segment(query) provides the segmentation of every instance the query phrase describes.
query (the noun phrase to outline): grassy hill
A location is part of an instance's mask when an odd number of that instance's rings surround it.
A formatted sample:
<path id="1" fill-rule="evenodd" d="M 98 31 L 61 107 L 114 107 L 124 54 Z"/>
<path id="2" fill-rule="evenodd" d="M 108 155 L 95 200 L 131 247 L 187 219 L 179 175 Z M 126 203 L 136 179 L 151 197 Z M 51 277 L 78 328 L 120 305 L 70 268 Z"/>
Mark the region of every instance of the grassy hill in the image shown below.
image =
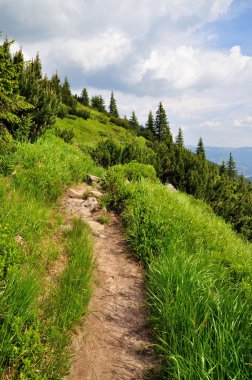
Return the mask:
<path id="1" fill-rule="evenodd" d="M 238 237 L 225 222 L 214 214 L 210 207 L 190 196 L 177 192 L 172 192 L 155 178 L 150 167 L 141 164 L 131 163 L 125 166 L 120 165 L 112 167 L 108 172 L 106 182 L 110 196 L 109 201 L 112 206 L 121 212 L 129 240 L 138 258 L 145 262 L 147 275 L 147 286 L 151 311 L 150 319 L 157 342 L 157 349 L 162 359 L 163 367 L 157 378 L 162 379 L 192 380 L 213 379 L 232 379 L 247 380 L 251 379 L 251 323 L 252 267 L 251 262 L 252 246 Z"/>
<path id="2" fill-rule="evenodd" d="M 108 194 L 105 200 L 107 206 L 121 213 L 128 239 L 137 258 L 142 261 L 146 269 L 148 298 L 151 312 L 150 321 L 156 340 L 156 349 L 163 365 L 156 379 L 207 380 L 226 379 L 251 380 L 251 305 L 252 287 L 251 244 L 237 236 L 225 222 L 214 214 L 210 207 L 190 196 L 177 192 L 173 193 L 157 179 L 155 169 L 150 165 L 135 163 L 113 166 L 108 171 L 96 166 L 89 155 L 84 153 L 78 146 L 93 146 L 107 137 L 112 137 L 119 145 L 133 140 L 144 146 L 145 140 L 136 136 L 130 131 L 110 123 L 107 116 L 92 110 L 88 120 L 74 116 L 57 120 L 56 125 L 61 129 L 74 130 L 74 145 L 67 144 L 50 131 L 35 143 L 18 143 L 5 160 L 5 176 L 0 175 L 0 279 L 3 289 L 0 300 L 2 318 L 0 322 L 0 376 L 12 378 L 59 379 L 67 372 L 69 353 L 66 348 L 69 344 L 71 329 L 85 314 L 90 296 L 90 284 L 92 280 L 92 245 L 87 228 L 77 220 L 70 231 L 64 232 L 64 217 L 57 208 L 56 203 L 66 187 L 73 183 L 85 180 L 87 172 L 106 177 L 105 184 Z M 65 251 L 68 263 L 53 286 L 48 286 L 48 271 Z"/>
<path id="3" fill-rule="evenodd" d="M 90 117 L 86 121 L 82 118 L 72 115 L 66 118 L 62 119 L 57 118 L 56 125 L 59 129 L 73 130 L 74 134 L 73 143 L 80 146 L 85 145 L 90 146 L 94 146 L 99 142 L 105 139 L 109 138 L 113 139 L 116 143 L 123 144 L 126 142 L 135 141 L 142 146 L 145 145 L 145 139 L 142 137 L 137 137 L 134 132 L 121 127 L 114 124 L 110 122 L 107 116 L 93 109 L 79 105 L 79 109 L 83 109 L 90 112 Z"/>

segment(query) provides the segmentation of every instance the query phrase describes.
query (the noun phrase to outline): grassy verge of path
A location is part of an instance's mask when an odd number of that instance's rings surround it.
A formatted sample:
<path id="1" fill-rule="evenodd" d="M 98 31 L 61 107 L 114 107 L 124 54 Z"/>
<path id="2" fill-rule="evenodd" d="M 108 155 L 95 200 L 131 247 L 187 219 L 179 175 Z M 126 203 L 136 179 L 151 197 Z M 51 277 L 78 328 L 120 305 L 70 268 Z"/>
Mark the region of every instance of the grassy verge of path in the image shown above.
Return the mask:
<path id="1" fill-rule="evenodd" d="M 252 283 L 251 245 L 238 237 L 224 221 L 214 215 L 210 208 L 203 203 L 182 193 L 173 193 L 153 179 L 152 169 L 135 164 L 110 168 L 107 177 L 107 187 L 110 192 L 109 202 L 114 207 L 121 211 L 127 231 L 128 238 L 137 256 L 146 263 L 148 279 L 147 284 L 152 315 L 151 320 L 152 328 L 157 340 L 157 349 L 163 361 L 163 378 L 200 380 L 205 379 L 251 379 L 251 321 L 252 309 L 251 305 Z"/>
<path id="2" fill-rule="evenodd" d="M 64 350 L 69 342 L 70 330 L 78 321 L 85 312 L 90 295 L 90 277 L 92 266 L 91 252 L 92 248 L 88 228 L 77 220 L 70 231 L 63 233 L 64 217 L 57 210 L 55 201 L 63 192 L 66 185 L 85 179 L 87 173 L 101 174 L 100 169 L 95 167 L 90 157 L 50 135 L 33 144 L 20 144 L 15 152 L 10 154 L 5 164 L 11 175 L 4 177 L 0 175 L 0 311 L 0 377 L 11 379 L 60 379 L 66 373 L 68 352 Z M 56 263 L 63 251 L 67 257 L 66 267 L 50 284 L 50 289 L 46 280 L 49 268 Z M 59 355 L 63 356 L 66 360 L 59 360 Z"/>

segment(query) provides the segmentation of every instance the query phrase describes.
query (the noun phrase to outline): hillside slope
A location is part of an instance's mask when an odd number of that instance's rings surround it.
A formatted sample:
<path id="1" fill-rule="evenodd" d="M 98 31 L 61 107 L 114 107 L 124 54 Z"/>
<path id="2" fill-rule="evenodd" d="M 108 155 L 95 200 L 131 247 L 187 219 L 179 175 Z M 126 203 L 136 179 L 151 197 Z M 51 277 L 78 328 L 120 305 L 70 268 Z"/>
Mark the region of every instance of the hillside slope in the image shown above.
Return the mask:
<path id="1" fill-rule="evenodd" d="M 84 145 L 89 146 L 95 146 L 99 142 L 105 139 L 110 138 L 119 144 L 122 144 L 133 140 L 142 146 L 146 145 L 145 144 L 145 139 L 142 137 L 137 137 L 135 133 L 131 130 L 128 130 L 112 123 L 107 116 L 91 108 L 79 105 L 80 109 L 83 109 L 90 112 L 90 116 L 86 121 L 82 118 L 72 115 L 63 119 L 57 118 L 56 122 L 56 126 L 60 128 L 60 129 L 73 130 L 74 134 L 73 143 L 80 146 Z"/>
<path id="2" fill-rule="evenodd" d="M 147 285 L 152 313 L 151 319 L 153 330 L 158 341 L 157 348 L 163 360 L 163 378 L 194 380 L 251 379 L 251 322 L 252 266 L 251 262 L 252 246 L 238 237 L 222 219 L 215 216 L 211 209 L 202 202 L 179 192 L 171 192 L 168 188 L 154 180 L 150 168 L 136 163 L 123 166 L 115 166 L 109 170 L 106 181 L 110 196 L 110 204 L 122 213 L 129 240 L 138 258 L 146 264 L 148 280 Z"/>

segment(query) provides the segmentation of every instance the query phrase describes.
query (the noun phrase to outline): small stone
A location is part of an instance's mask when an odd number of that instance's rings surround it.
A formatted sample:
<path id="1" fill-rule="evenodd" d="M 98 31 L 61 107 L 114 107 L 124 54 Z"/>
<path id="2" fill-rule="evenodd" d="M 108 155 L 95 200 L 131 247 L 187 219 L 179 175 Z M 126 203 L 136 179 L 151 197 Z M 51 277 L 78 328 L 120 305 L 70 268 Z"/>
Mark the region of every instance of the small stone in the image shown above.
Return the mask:
<path id="1" fill-rule="evenodd" d="M 102 182 L 103 180 L 99 177 L 91 175 L 88 175 L 88 179 L 87 177 L 88 183 L 96 183 L 98 184 Z"/>
<path id="2" fill-rule="evenodd" d="M 91 229 L 94 235 L 95 236 L 100 237 L 101 235 L 101 233 L 104 229 L 104 225 L 99 224 L 98 222 L 92 221 L 86 220 L 88 221 L 86 221 L 89 226 Z"/>
<path id="3" fill-rule="evenodd" d="M 104 194 L 97 190 L 93 190 L 89 192 L 89 195 L 92 195 L 97 198 L 101 198 L 103 195 Z"/>
<path id="4" fill-rule="evenodd" d="M 175 192 L 177 191 L 175 187 L 170 183 L 167 183 L 165 184 L 170 191 Z"/>
<path id="5" fill-rule="evenodd" d="M 88 208 L 89 211 L 97 211 L 95 210 L 99 209 L 99 204 L 96 199 L 95 197 L 91 197 L 89 198 L 83 203 L 86 208 Z"/>
<path id="6" fill-rule="evenodd" d="M 83 194 L 81 193 L 79 193 L 73 189 L 69 188 L 67 192 L 68 196 L 71 198 L 83 199 Z"/>

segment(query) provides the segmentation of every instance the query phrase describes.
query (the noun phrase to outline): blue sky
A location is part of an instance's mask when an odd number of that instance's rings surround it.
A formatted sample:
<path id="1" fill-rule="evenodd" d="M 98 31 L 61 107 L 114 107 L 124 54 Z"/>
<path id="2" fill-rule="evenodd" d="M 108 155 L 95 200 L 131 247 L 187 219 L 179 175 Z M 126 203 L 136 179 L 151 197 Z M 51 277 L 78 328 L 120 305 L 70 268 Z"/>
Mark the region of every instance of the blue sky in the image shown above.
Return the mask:
<path id="1" fill-rule="evenodd" d="M 183 130 L 186 144 L 196 144 L 201 135 L 205 145 L 220 146 L 252 146 L 252 45 L 250 41 L 252 33 L 252 2 L 247 0 L 154 0 L 126 0 L 122 1 L 114 0 L 35 0 L 0 0 L 0 29 L 11 38 L 16 40 L 14 48 L 22 47 L 27 59 L 31 59 L 39 51 L 44 70 L 49 76 L 57 70 L 63 79 L 65 75 L 69 78 L 73 91 L 78 93 L 86 86 L 90 94 L 102 94 L 107 102 L 113 89 L 122 116 L 129 116 L 134 109 L 141 123 L 145 123 L 149 110 L 156 111 L 160 100 L 165 106 L 172 131 L 175 137 L 180 126 Z"/>
<path id="2" fill-rule="evenodd" d="M 230 10 L 224 18 L 210 24 L 206 26 L 206 32 L 211 34 L 215 34 L 219 37 L 209 42 L 208 47 L 214 49 L 228 49 L 235 45 L 240 45 L 242 50 L 243 54 L 248 55 L 252 55 L 252 46 L 251 42 L 252 30 L 252 1 L 245 1 L 239 0 L 232 3 Z"/>

